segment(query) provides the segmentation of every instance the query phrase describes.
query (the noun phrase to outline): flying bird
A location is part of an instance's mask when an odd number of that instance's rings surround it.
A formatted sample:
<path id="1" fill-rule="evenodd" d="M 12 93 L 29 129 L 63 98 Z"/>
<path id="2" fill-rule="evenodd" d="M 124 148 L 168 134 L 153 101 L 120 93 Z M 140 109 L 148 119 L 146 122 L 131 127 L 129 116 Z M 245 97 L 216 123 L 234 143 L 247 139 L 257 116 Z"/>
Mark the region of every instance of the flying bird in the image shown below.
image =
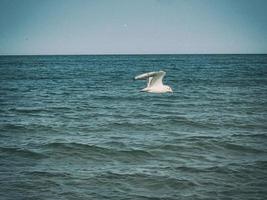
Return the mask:
<path id="1" fill-rule="evenodd" d="M 143 80 L 147 79 L 148 80 L 147 85 L 147 87 L 141 90 L 142 92 L 157 93 L 162 93 L 173 92 L 171 87 L 167 86 L 168 85 L 163 85 L 162 81 L 166 73 L 167 72 L 161 71 L 157 71 L 159 72 L 152 72 L 146 73 L 139 75 L 134 78 L 136 80 Z"/>

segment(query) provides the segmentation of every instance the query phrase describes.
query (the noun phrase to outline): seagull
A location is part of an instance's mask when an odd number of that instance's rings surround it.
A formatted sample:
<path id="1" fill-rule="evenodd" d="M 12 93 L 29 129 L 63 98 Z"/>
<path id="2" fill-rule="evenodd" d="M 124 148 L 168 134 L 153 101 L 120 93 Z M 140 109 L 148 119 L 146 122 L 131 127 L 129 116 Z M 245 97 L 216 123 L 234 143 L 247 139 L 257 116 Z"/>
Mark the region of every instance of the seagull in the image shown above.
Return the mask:
<path id="1" fill-rule="evenodd" d="M 142 92 L 157 93 L 162 93 L 173 92 L 171 88 L 172 87 L 166 86 L 168 85 L 163 85 L 162 81 L 166 73 L 167 72 L 161 71 L 157 71 L 159 72 L 152 72 L 146 73 L 139 75 L 134 78 L 136 80 L 141 80 L 148 79 L 147 86 L 147 87 L 141 90 Z"/>

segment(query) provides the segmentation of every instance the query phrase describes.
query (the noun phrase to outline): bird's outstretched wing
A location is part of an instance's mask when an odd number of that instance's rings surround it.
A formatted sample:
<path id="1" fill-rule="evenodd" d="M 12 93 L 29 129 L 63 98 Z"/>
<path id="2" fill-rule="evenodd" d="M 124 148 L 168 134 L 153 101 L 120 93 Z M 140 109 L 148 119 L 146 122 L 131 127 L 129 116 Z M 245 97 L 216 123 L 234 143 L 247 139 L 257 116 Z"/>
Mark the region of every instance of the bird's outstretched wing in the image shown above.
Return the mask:
<path id="1" fill-rule="evenodd" d="M 148 83 L 147 87 L 150 87 L 159 86 L 163 85 L 162 81 L 164 76 L 165 76 L 166 72 L 162 71 L 157 71 L 159 72 L 151 72 L 142 74 L 135 77 L 135 80 L 139 80 L 148 79 Z"/>

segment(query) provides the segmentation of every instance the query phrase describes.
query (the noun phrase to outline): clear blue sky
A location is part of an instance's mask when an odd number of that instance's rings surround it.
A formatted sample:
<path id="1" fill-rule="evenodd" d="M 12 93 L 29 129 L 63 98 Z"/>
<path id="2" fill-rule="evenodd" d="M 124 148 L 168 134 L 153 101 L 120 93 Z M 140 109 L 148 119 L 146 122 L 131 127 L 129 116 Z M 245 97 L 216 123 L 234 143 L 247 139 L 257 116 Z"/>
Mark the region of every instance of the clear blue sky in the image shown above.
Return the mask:
<path id="1" fill-rule="evenodd" d="M 118 54 L 191 53 L 267 53 L 267 1 L 263 0 L 0 0 L 0 54 Z"/>

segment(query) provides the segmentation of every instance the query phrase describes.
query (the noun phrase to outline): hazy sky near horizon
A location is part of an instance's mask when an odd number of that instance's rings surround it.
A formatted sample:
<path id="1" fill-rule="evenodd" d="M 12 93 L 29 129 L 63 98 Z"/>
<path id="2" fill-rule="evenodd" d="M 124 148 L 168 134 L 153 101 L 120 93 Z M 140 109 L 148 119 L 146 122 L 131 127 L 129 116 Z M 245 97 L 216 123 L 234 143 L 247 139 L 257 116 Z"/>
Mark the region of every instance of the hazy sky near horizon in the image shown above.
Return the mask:
<path id="1" fill-rule="evenodd" d="M 267 53 L 267 1 L 263 0 L 141 0 L 25 0 L 0 0 L 0 55 L 7 54 L 127 54 L 190 53 Z"/>

